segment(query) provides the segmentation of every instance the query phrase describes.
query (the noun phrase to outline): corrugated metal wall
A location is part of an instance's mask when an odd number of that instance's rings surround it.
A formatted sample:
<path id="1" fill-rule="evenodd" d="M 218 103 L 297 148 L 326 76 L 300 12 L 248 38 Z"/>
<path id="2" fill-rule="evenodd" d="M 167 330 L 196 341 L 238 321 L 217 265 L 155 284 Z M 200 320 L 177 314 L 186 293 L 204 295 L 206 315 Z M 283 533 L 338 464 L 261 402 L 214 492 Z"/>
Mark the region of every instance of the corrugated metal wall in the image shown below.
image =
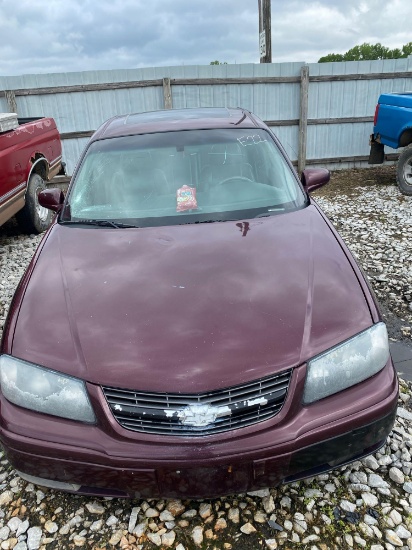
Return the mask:
<path id="1" fill-rule="evenodd" d="M 182 84 L 180 80 L 191 79 L 290 77 L 299 79 L 303 62 L 294 63 L 164 67 L 152 68 L 0 77 L 0 90 L 17 90 L 60 86 L 98 84 L 161 79 L 165 78 L 178 79 L 180 83 L 171 86 L 173 108 L 219 106 L 241 106 L 251 110 L 265 121 L 283 121 L 281 126 L 272 126 L 292 160 L 296 160 L 298 151 L 298 127 L 296 123 L 300 115 L 300 82 L 238 84 Z M 95 130 L 104 121 L 113 115 L 162 109 L 164 105 L 162 85 L 102 91 L 82 91 L 36 95 L 16 95 L 17 108 L 19 116 L 54 116 L 61 133 Z M 309 82 L 308 119 L 328 119 L 373 116 L 378 96 L 383 92 L 412 90 L 412 78 Z M 307 159 L 338 159 L 327 164 L 330 168 L 353 166 L 356 162 L 340 163 L 339 158 L 365 155 L 369 152 L 368 137 L 372 129 L 372 122 L 326 123 L 317 124 L 314 120 L 308 126 Z M 309 64 L 310 77 L 333 75 L 360 75 L 378 73 L 399 73 L 412 71 L 412 58 L 393 60 L 319 64 Z M 70 175 L 88 138 L 64 139 L 62 152 Z M 9 107 L 4 94 L 0 94 L 0 112 L 8 112 Z"/>

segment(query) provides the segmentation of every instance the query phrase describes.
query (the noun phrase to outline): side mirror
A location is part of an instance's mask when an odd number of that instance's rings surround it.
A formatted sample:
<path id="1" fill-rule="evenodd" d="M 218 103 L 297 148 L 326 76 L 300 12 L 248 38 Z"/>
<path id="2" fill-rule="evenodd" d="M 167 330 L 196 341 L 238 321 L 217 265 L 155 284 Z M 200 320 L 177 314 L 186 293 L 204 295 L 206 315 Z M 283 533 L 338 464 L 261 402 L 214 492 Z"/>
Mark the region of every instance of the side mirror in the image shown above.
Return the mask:
<path id="1" fill-rule="evenodd" d="M 64 199 L 64 195 L 61 189 L 57 188 L 52 188 L 48 189 L 43 189 L 38 195 L 38 201 L 41 206 L 46 208 L 55 212 L 60 212 L 63 205 Z"/>
<path id="2" fill-rule="evenodd" d="M 301 181 L 303 185 L 307 192 L 311 192 L 323 186 L 329 182 L 330 178 L 330 174 L 329 170 L 322 168 L 308 168 L 303 171 L 301 177 Z"/>

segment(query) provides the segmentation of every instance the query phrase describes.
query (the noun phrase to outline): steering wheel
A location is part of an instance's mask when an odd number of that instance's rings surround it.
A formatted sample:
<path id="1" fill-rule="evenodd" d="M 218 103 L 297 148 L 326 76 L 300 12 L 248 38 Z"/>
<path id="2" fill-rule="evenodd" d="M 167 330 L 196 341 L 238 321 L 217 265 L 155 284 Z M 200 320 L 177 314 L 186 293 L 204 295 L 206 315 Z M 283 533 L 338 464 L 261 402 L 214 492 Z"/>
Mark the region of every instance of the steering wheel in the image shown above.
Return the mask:
<path id="1" fill-rule="evenodd" d="M 248 178 L 243 176 L 233 176 L 226 178 L 219 182 L 218 185 L 222 185 L 233 181 L 244 181 L 251 182 L 253 181 Z"/>

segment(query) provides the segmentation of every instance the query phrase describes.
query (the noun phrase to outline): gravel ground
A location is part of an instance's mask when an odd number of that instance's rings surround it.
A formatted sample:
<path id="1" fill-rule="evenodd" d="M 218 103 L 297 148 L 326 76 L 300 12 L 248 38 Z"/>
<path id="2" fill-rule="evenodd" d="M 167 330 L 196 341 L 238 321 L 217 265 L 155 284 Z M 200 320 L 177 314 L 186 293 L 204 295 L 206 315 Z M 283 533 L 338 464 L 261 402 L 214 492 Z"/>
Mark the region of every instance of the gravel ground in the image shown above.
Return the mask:
<path id="1" fill-rule="evenodd" d="M 210 501 L 142 500 L 94 499 L 74 496 L 33 486 L 21 480 L 12 469 L 0 450 L 0 549 L 23 550 L 82 547 L 97 550 L 104 548 L 138 549 L 171 548 L 178 550 L 203 549 L 301 549 L 321 550 L 353 548 L 366 548 L 370 550 L 412 549 L 412 384 L 402 381 L 396 424 L 384 448 L 364 460 L 302 482 L 250 494 L 237 495 Z M 391 338 L 411 344 L 412 308 L 412 238 L 411 198 L 403 197 L 394 185 L 394 168 L 384 168 L 335 172 L 330 185 L 316 192 L 316 198 L 340 232 L 365 271 L 378 298 L 381 302 Z M 0 230 L 0 324 L 1 329 L 14 290 L 40 239 L 36 236 L 20 236 L 14 222 L 10 222 Z"/>
<path id="2" fill-rule="evenodd" d="M 388 326 L 388 331 L 391 339 L 411 343 L 412 310 L 412 197 L 403 196 L 394 184 L 395 178 L 395 166 L 335 172 L 330 184 L 314 193 L 315 198 L 338 230 L 367 276 L 381 306 L 382 313 Z"/>

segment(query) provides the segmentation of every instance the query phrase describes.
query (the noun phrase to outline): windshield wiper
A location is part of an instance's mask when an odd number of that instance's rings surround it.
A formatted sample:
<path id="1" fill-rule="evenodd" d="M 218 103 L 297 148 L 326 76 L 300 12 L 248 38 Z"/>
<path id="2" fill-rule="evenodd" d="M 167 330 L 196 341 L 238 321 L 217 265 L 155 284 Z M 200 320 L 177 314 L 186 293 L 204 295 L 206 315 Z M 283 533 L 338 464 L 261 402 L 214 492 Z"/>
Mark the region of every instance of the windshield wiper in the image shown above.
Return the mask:
<path id="1" fill-rule="evenodd" d="M 62 221 L 59 223 L 66 225 L 90 225 L 103 227 L 122 228 L 135 228 L 139 226 L 110 220 L 102 219 L 80 219 L 78 220 L 74 220 Z"/>
<path id="2" fill-rule="evenodd" d="M 280 212 L 284 212 L 285 210 L 285 208 L 279 207 L 273 207 L 271 208 L 270 208 L 266 211 L 255 216 L 255 218 L 265 217 L 269 217 L 275 215 Z"/>

